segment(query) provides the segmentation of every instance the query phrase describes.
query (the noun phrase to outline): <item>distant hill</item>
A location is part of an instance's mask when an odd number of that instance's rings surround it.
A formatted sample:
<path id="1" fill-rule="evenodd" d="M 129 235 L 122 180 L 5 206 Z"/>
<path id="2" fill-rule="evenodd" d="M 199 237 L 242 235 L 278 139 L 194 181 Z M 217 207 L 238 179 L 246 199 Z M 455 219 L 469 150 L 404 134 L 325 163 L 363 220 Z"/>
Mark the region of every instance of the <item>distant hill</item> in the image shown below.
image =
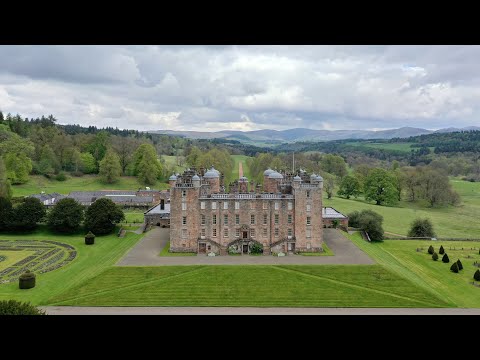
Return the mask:
<path id="1" fill-rule="evenodd" d="M 251 142 L 260 141 L 294 142 L 301 141 L 326 141 L 348 139 L 389 139 L 397 137 L 408 137 L 432 133 L 433 131 L 418 128 L 408 127 L 401 127 L 403 128 L 378 131 L 354 130 L 318 130 L 302 128 L 297 128 L 281 131 L 268 129 L 252 131 L 225 131 L 213 132 L 181 131 L 167 130 L 149 131 L 152 133 L 173 135 L 196 139 L 202 139 L 225 138 Z"/>
<path id="2" fill-rule="evenodd" d="M 421 128 L 407 127 L 403 127 L 396 129 L 374 131 L 364 130 L 320 130 L 301 128 L 295 128 L 281 131 L 268 129 L 251 131 L 226 131 L 212 132 L 182 131 L 166 130 L 150 131 L 150 133 L 165 134 L 195 139 L 204 139 L 223 138 L 241 141 L 242 142 L 267 142 L 276 143 L 306 141 L 326 141 L 350 139 L 381 139 L 404 138 L 435 133 L 446 133 L 462 131 L 480 130 L 480 127 L 470 126 L 471 127 L 459 128 L 451 127 L 434 131 Z"/>

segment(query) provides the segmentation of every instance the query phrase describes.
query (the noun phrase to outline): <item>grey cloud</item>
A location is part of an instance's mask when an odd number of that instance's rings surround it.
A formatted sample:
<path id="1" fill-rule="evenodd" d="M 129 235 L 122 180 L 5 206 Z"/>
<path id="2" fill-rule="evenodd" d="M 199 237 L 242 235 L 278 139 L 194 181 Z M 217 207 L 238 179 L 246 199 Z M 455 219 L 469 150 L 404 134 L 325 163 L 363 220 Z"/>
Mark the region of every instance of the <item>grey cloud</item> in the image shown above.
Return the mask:
<path id="1" fill-rule="evenodd" d="M 373 128 L 389 128 L 407 126 L 431 128 L 478 125 L 480 90 L 479 46 L 0 46 L 0 109 L 4 112 L 18 113 L 31 118 L 52 112 L 62 123 L 78 123 L 85 125 L 132 127 L 142 130 L 165 129 L 203 130 L 208 131 L 230 128 L 250 130 L 267 128 L 282 129 L 301 127 L 322 129 Z"/>

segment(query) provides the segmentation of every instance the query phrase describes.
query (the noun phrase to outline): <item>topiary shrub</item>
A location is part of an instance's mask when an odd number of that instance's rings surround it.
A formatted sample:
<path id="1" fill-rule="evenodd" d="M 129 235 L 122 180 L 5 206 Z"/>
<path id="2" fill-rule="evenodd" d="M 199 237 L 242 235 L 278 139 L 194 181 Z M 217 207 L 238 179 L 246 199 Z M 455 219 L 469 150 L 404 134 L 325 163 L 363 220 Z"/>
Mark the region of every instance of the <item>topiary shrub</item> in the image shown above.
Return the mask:
<path id="1" fill-rule="evenodd" d="M 94 244 L 95 239 L 95 235 L 90 231 L 85 235 L 85 243 L 86 245 L 90 245 Z"/>
<path id="2" fill-rule="evenodd" d="M 36 275 L 28 270 L 26 270 L 26 272 L 19 276 L 19 288 L 22 289 L 27 289 L 34 288 L 36 283 Z"/>
<path id="3" fill-rule="evenodd" d="M 5 300 L 0 302 L 0 316 L 3 315 L 46 315 L 45 311 L 38 309 L 30 303 L 26 302 L 22 302 L 14 300 Z"/>
<path id="4" fill-rule="evenodd" d="M 474 280 L 479 281 L 480 281 L 480 270 L 477 269 L 473 276 Z"/>
<path id="5" fill-rule="evenodd" d="M 250 249 L 250 253 L 254 254 L 258 254 L 263 253 L 263 247 L 260 245 L 256 243 L 253 243 Z"/>
<path id="6" fill-rule="evenodd" d="M 435 252 L 433 247 L 431 244 L 428 249 L 428 253 L 431 254 L 433 254 Z"/>
<path id="7" fill-rule="evenodd" d="M 459 270 L 463 270 L 463 266 L 459 258 L 457 261 L 457 263 L 456 261 Z"/>
<path id="8" fill-rule="evenodd" d="M 442 262 L 447 263 L 449 263 L 449 258 L 447 254 L 446 252 L 442 258 Z"/>
<path id="9" fill-rule="evenodd" d="M 450 270 L 454 272 L 454 273 L 458 273 L 459 272 L 459 268 L 458 267 L 457 262 L 454 262 L 451 267 Z"/>
<path id="10" fill-rule="evenodd" d="M 444 250 L 443 246 L 441 245 L 439 250 L 439 254 L 444 254 L 445 251 Z"/>
<path id="11" fill-rule="evenodd" d="M 431 237 L 429 238 L 435 237 L 435 233 L 433 229 L 433 225 L 429 219 L 415 219 L 412 223 L 409 231 L 408 234 L 409 237 Z"/>
<path id="12" fill-rule="evenodd" d="M 435 261 L 439 260 L 438 259 L 438 255 L 435 251 L 432 256 L 432 259 Z"/>

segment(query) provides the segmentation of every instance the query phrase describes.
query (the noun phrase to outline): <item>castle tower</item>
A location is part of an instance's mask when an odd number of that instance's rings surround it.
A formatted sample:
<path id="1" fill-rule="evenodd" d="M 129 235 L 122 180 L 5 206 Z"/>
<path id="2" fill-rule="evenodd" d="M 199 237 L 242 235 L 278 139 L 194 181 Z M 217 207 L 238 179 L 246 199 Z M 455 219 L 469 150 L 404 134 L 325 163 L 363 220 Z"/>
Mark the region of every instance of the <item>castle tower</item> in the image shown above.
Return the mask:
<path id="1" fill-rule="evenodd" d="M 242 193 L 248 193 L 248 179 L 244 176 L 243 176 L 238 180 L 239 186 L 239 192 Z"/>

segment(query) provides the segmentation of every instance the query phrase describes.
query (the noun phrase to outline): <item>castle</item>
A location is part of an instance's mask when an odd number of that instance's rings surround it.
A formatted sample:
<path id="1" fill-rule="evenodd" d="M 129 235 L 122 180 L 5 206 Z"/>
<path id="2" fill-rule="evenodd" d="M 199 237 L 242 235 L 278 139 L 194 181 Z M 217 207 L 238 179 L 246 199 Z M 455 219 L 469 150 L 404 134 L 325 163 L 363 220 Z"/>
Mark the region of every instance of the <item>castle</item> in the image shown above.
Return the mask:
<path id="1" fill-rule="evenodd" d="M 225 192 L 224 176 L 213 167 L 206 171 L 202 168 L 198 173 L 193 169 L 188 169 L 181 175 L 173 175 L 169 178 L 170 190 L 170 251 L 175 252 L 215 253 L 223 256 L 229 252 L 250 253 L 253 246 L 262 247 L 264 256 L 273 253 L 323 252 L 322 192 L 323 177 L 313 174 L 309 175 L 301 170 L 295 173 L 281 173 L 268 168 L 264 173 L 263 189 L 243 176 L 229 185 L 229 192 Z"/>

